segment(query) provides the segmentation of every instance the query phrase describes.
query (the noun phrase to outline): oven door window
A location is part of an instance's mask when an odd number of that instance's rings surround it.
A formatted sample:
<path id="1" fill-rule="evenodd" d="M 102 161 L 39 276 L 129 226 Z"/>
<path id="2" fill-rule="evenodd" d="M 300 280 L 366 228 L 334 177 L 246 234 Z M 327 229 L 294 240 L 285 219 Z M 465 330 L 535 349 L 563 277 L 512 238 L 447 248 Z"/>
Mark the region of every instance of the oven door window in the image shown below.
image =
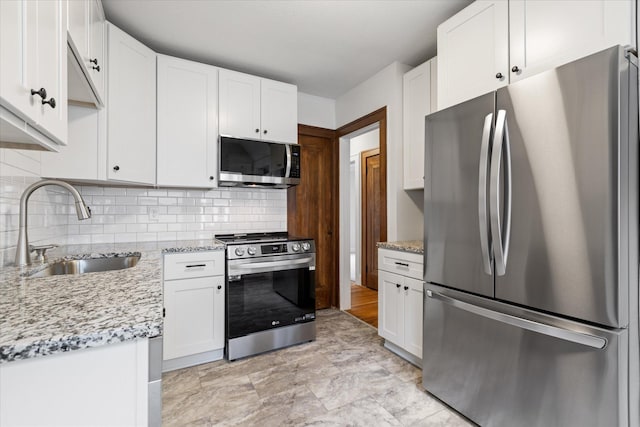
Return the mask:
<path id="1" fill-rule="evenodd" d="M 284 326 L 311 321 L 315 319 L 315 293 L 314 272 L 306 268 L 250 274 L 239 276 L 229 276 L 227 297 L 228 338 L 235 338 L 261 331 Z"/>

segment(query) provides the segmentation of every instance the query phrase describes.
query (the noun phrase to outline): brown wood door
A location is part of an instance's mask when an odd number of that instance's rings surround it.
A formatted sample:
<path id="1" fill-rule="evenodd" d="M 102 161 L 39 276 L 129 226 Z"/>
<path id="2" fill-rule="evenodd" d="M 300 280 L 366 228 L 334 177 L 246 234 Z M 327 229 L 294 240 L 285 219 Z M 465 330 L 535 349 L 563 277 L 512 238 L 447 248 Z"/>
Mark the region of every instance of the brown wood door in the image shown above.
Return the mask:
<path id="1" fill-rule="evenodd" d="M 366 151 L 361 153 L 362 195 L 362 273 L 363 283 L 366 287 L 377 290 L 378 288 L 378 276 L 377 249 L 376 244 L 381 240 L 381 228 L 382 224 L 381 217 L 381 167 L 379 149 Z"/>
<path id="2" fill-rule="evenodd" d="M 334 190 L 337 183 L 337 156 L 335 131 L 299 125 L 299 133 L 298 142 L 301 146 L 301 184 L 288 189 L 288 233 L 302 237 L 314 238 L 316 247 L 316 268 L 315 272 L 316 290 L 316 305 L 318 309 L 331 307 L 336 304 L 334 289 L 336 281 L 338 255 L 334 220 L 335 214 L 334 210 L 338 203 L 338 193 Z"/>

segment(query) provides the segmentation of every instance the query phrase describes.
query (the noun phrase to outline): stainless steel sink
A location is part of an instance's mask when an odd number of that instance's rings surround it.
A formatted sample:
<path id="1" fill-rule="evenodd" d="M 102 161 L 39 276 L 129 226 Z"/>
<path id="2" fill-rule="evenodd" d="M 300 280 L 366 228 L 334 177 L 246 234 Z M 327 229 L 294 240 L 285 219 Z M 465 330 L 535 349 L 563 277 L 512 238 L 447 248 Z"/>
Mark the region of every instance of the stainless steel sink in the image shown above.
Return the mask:
<path id="1" fill-rule="evenodd" d="M 96 258 L 72 260 L 62 260 L 48 265 L 45 269 L 36 271 L 26 276 L 28 277 L 44 277 L 56 275 L 73 274 L 81 274 L 95 272 L 100 272 L 124 269 L 134 267 L 140 259 L 140 255 L 134 255 L 132 256 L 122 256 L 116 257 Z"/>

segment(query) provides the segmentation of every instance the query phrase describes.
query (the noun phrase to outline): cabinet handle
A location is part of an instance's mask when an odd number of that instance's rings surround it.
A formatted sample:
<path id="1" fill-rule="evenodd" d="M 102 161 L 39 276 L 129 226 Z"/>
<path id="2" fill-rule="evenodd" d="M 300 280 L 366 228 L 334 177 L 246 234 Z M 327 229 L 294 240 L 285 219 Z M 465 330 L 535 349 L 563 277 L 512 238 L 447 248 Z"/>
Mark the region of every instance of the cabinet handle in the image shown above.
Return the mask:
<path id="1" fill-rule="evenodd" d="M 502 73 L 498 72 L 495 77 L 500 80 L 504 77 Z"/>
<path id="2" fill-rule="evenodd" d="M 97 71 L 98 72 L 102 71 L 101 70 L 100 66 L 95 66 L 91 67 L 92 69 Z"/>
<path id="3" fill-rule="evenodd" d="M 266 134 L 267 134 L 267 130 L 264 130 L 263 133 Z"/>
<path id="4" fill-rule="evenodd" d="M 396 262 L 395 263 L 396 265 L 405 267 L 409 267 L 409 264 L 408 263 Z"/>
<path id="5" fill-rule="evenodd" d="M 195 264 L 191 265 L 186 265 L 186 268 L 201 268 L 206 267 L 206 264 Z"/>
<path id="6" fill-rule="evenodd" d="M 396 284 L 396 287 L 399 288 L 402 286 L 400 284 Z"/>
<path id="7" fill-rule="evenodd" d="M 406 291 L 410 288 L 408 286 L 404 286 L 404 290 Z"/>
<path id="8" fill-rule="evenodd" d="M 117 165 L 113 167 L 114 172 L 115 171 L 119 171 L 120 169 L 121 168 Z"/>
<path id="9" fill-rule="evenodd" d="M 519 73 L 521 71 L 518 66 L 513 66 L 511 70 L 511 71 L 515 73 Z"/>
<path id="10" fill-rule="evenodd" d="M 31 95 L 39 95 L 43 100 L 46 99 L 47 95 L 46 89 L 45 88 L 41 88 L 38 90 L 31 89 Z"/>
<path id="11" fill-rule="evenodd" d="M 56 106 L 56 102 L 54 98 L 50 98 L 49 100 L 44 100 L 44 99 L 41 101 L 43 105 L 46 104 L 50 105 L 50 106 L 53 110 Z"/>
<path id="12" fill-rule="evenodd" d="M 219 290 L 221 290 L 222 286 L 220 285 L 218 285 L 217 288 Z"/>
<path id="13" fill-rule="evenodd" d="M 214 180 L 214 176 L 210 176 L 209 179 L 209 180 L 213 181 Z"/>
<path id="14" fill-rule="evenodd" d="M 261 132 L 260 131 L 260 129 L 256 128 L 255 131 L 257 133 Z"/>
<path id="15" fill-rule="evenodd" d="M 95 59 L 90 59 L 89 62 L 94 64 L 97 65 L 98 65 L 98 61 L 97 58 L 93 58 Z"/>

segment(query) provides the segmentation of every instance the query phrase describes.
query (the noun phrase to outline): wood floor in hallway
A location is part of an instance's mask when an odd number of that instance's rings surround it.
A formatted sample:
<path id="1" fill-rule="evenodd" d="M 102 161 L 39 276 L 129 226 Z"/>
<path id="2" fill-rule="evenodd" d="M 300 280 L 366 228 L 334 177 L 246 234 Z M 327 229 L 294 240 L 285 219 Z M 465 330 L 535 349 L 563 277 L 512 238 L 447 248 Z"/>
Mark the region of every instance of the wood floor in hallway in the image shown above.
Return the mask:
<path id="1" fill-rule="evenodd" d="M 346 311 L 354 316 L 375 327 L 376 329 L 378 326 L 378 292 L 363 286 L 358 285 L 352 282 L 351 287 L 351 309 Z"/>

